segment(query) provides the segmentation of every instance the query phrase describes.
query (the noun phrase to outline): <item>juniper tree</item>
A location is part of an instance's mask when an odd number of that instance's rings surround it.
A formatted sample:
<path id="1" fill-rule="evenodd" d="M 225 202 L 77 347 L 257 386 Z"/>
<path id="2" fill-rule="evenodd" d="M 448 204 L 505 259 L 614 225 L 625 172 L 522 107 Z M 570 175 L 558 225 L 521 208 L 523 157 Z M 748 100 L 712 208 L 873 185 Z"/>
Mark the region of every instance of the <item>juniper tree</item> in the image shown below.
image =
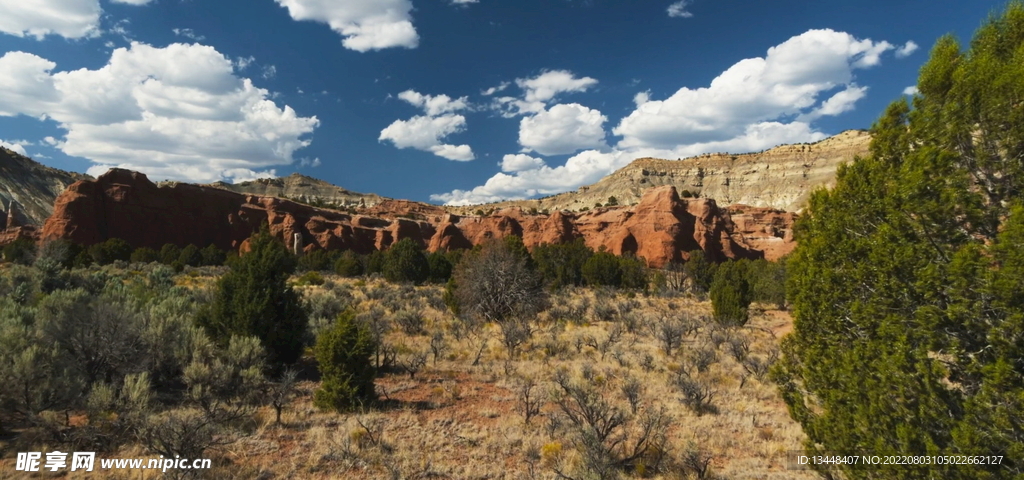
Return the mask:
<path id="1" fill-rule="evenodd" d="M 288 276 L 295 270 L 295 258 L 282 243 L 274 238 L 266 229 L 250 238 L 250 251 L 231 263 L 231 270 L 218 279 L 215 297 L 212 303 L 200 312 L 196 322 L 204 328 L 213 340 L 225 347 L 232 336 L 259 338 L 272 363 L 281 364 L 293 363 L 301 356 L 308 323 L 297 294 L 287 283 Z"/>
<path id="2" fill-rule="evenodd" d="M 839 169 L 835 189 L 815 192 L 797 228 L 798 247 L 788 265 L 788 289 L 794 312 L 794 334 L 783 340 L 783 360 L 773 373 L 794 418 L 804 427 L 810 452 L 937 455 L 954 454 L 1003 456 L 1000 465 L 890 465 L 867 469 L 837 466 L 847 478 L 927 478 L 972 479 L 1021 478 L 1024 474 L 1024 296 L 1020 293 L 1024 280 L 1024 114 L 1020 100 L 1024 87 L 1024 4 L 1015 1 L 981 27 L 966 51 L 950 36 L 938 40 L 921 72 L 913 102 L 895 101 L 874 125 L 870 155 Z"/>

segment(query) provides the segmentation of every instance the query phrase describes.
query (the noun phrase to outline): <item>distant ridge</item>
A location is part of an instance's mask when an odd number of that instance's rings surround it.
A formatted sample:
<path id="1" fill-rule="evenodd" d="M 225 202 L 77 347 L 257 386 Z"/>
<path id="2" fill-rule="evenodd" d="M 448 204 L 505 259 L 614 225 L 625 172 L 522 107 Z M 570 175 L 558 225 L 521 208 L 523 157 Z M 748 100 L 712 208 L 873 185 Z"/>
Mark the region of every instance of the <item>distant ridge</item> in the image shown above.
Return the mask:
<path id="1" fill-rule="evenodd" d="M 224 182 L 218 182 L 204 185 L 243 194 L 286 198 L 309 204 L 339 207 L 372 207 L 388 199 L 375 194 L 367 194 L 354 192 L 319 179 L 296 173 L 284 177 L 260 179 L 232 184 Z"/>
<path id="2" fill-rule="evenodd" d="M 868 153 L 871 135 L 865 130 L 849 130 L 815 143 L 784 145 L 756 153 L 736 154 L 716 153 L 676 160 L 641 158 L 589 186 L 580 187 L 577 191 L 563 193 L 540 199 L 502 202 L 464 207 L 445 207 L 454 213 L 469 214 L 476 211 L 512 207 L 552 211 L 559 210 L 579 211 L 584 208 L 594 208 L 597 203 L 606 204 L 611 196 L 621 205 L 637 204 L 645 190 L 657 186 L 672 185 L 682 193 L 689 192 L 695 196 L 714 199 L 719 205 L 740 204 L 796 212 L 802 210 L 811 193 L 820 186 L 833 187 L 838 166 Z"/>
<path id="3" fill-rule="evenodd" d="M 27 157 L 0 146 L 0 212 L 0 223 L 6 223 L 13 203 L 13 223 L 20 225 L 42 225 L 53 212 L 54 199 L 70 185 L 79 180 L 93 178 L 87 175 L 55 169 L 41 164 Z"/>

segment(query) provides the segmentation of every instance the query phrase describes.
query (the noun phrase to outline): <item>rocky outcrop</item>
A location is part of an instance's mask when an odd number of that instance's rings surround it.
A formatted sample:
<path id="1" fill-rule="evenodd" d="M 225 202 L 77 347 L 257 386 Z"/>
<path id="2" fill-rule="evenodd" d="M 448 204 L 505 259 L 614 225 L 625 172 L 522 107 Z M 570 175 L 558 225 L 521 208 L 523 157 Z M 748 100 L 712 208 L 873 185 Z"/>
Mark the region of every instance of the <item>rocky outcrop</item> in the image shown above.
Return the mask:
<path id="1" fill-rule="evenodd" d="M 365 194 L 351 191 L 318 179 L 297 173 L 293 173 L 287 177 L 260 179 L 232 184 L 221 182 L 205 185 L 211 187 L 249 195 L 281 197 L 294 200 L 302 203 L 340 207 L 370 207 L 378 204 L 388 199 L 375 194 Z"/>
<path id="2" fill-rule="evenodd" d="M 793 234 L 793 227 L 799 215 L 794 213 L 776 209 L 749 206 L 745 205 L 730 205 L 728 209 L 729 215 L 735 226 L 734 232 L 743 238 L 747 244 L 756 250 L 763 252 L 767 260 L 776 260 L 792 252 L 796 245 Z"/>
<path id="3" fill-rule="evenodd" d="M 815 143 L 784 145 L 756 153 L 738 154 L 717 153 L 676 160 L 641 158 L 595 183 L 577 190 L 540 199 L 502 202 L 494 204 L 465 207 L 449 207 L 455 214 L 512 207 L 552 211 L 565 209 L 576 211 L 607 203 L 613 196 L 620 205 L 636 204 L 649 188 L 672 185 L 681 193 L 688 192 L 694 196 L 713 199 L 721 205 L 741 204 L 797 212 L 804 207 L 811 193 L 817 188 L 834 186 L 838 166 L 868 153 L 871 137 L 867 131 L 850 130 Z"/>
<path id="4" fill-rule="evenodd" d="M 361 253 L 382 250 L 404 237 L 413 239 L 432 251 L 465 248 L 508 235 L 520 235 L 529 249 L 543 243 L 559 243 L 581 238 L 593 249 L 604 248 L 616 254 L 633 253 L 644 258 L 655 268 L 681 259 L 688 250 L 703 249 L 712 259 L 764 257 L 764 253 L 742 236 L 742 228 L 752 232 L 785 231 L 792 226 L 781 217 L 744 211 L 742 226 L 737 226 L 728 212 L 709 199 L 682 199 L 672 185 L 648 190 L 638 204 L 632 207 L 607 207 L 581 213 L 558 211 L 551 214 L 531 215 L 518 208 L 503 209 L 487 216 L 457 216 L 435 207 L 394 204 L 400 212 L 375 211 L 375 215 L 351 214 L 343 211 L 317 208 L 280 198 L 240 194 L 213 187 L 176 183 L 157 186 L 142 174 L 114 168 L 97 179 L 76 182 L 57 198 L 52 216 L 46 222 L 41 233 L 42 240 L 61 238 L 88 245 L 119 237 L 135 247 L 159 248 L 166 243 L 203 246 L 213 244 L 224 249 L 246 249 L 245 240 L 266 223 L 270 232 L 288 245 L 303 244 L 305 251 L 347 249 Z M 780 222 L 760 227 L 757 221 Z"/>
<path id="5" fill-rule="evenodd" d="M 70 185 L 78 180 L 91 178 L 85 175 L 60 170 L 44 166 L 26 157 L 0 146 L 0 227 L 17 226 L 41 225 L 52 214 L 54 199 Z"/>

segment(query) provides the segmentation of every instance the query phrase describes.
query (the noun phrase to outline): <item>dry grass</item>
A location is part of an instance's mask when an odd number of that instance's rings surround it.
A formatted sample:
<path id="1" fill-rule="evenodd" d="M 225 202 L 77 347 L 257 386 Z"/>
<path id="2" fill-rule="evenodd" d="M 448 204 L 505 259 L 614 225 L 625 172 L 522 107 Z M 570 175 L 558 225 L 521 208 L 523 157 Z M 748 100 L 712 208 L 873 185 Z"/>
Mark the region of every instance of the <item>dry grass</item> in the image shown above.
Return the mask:
<path id="1" fill-rule="evenodd" d="M 664 408 L 669 417 L 665 433 L 669 469 L 648 478 L 697 478 L 679 463 L 687 449 L 697 447 L 709 456 L 713 478 L 744 479 L 815 479 L 811 473 L 785 470 L 785 451 L 800 449 L 804 437 L 799 425 L 790 419 L 773 383 L 746 370 L 733 354 L 747 344 L 750 358 L 768 359 L 791 322 L 785 312 L 755 310 L 748 327 L 726 330 L 706 322 L 711 305 L 688 298 L 636 297 L 582 289 L 567 291 L 552 299 L 555 306 L 585 309 L 575 322 L 556 319 L 566 308 L 540 314 L 531 340 L 520 348 L 517 358 L 509 359 L 496 325 L 489 325 L 472 335 L 455 331 L 456 321 L 439 302 L 441 287 L 397 287 L 378 280 L 359 282 L 330 277 L 324 286 L 301 287 L 305 294 L 342 292 L 346 302 L 360 313 L 382 308 L 387 316 L 405 308 L 423 314 L 423 334 L 410 335 L 394 324 L 385 338 L 396 349 L 399 359 L 426 352 L 428 360 L 413 378 L 398 369 L 384 374 L 376 381 L 384 407 L 346 415 L 320 411 L 311 404 L 316 381 L 300 381 L 298 396 L 284 412 L 281 425 L 275 425 L 273 411 L 269 406 L 258 411 L 255 433 L 209 453 L 216 466 L 208 478 L 525 479 L 558 479 L 554 469 L 569 471 L 583 462 L 564 429 L 551 424 L 561 414 L 552 394 L 555 390 L 554 373 L 562 368 L 574 376 L 586 375 L 607 401 L 627 413 L 633 409 L 622 387 L 633 382 L 640 413 Z M 694 329 L 685 335 L 680 348 L 667 355 L 650 327 L 662 318 L 694 318 Z M 683 370 L 714 392 L 710 406 L 702 415 L 686 405 L 676 381 Z M 526 380 L 534 381 L 533 398 L 538 400 L 539 412 L 526 424 L 520 388 Z M 158 478 L 153 472 L 99 473 L 69 478 Z M 714 353 L 709 365 L 698 373 L 695 358 L 701 349 Z M 444 343 L 436 360 L 430 347 L 432 335 L 443 331 Z M 13 457 L 0 461 L 0 479 L 13 472 Z M 139 447 L 109 456 L 148 457 Z M 480 363 L 472 365 L 480 350 Z"/>

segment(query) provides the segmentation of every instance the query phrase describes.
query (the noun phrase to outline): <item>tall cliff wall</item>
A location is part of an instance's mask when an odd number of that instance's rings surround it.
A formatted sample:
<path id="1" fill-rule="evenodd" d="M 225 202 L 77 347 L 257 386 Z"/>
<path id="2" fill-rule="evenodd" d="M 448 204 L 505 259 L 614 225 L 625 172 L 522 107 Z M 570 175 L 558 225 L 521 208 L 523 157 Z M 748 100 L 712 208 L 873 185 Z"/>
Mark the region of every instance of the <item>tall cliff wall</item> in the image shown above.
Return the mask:
<path id="1" fill-rule="evenodd" d="M 738 226 L 727 211 L 709 199 L 681 199 L 672 185 L 647 190 L 636 206 L 603 208 L 581 213 L 557 211 L 549 215 L 529 215 L 519 208 L 504 209 L 485 217 L 453 215 L 438 208 L 418 207 L 414 215 L 383 210 L 388 204 L 398 208 L 402 202 L 380 204 L 373 215 L 354 215 L 341 211 L 316 208 L 280 198 L 240 194 L 216 188 L 186 184 L 155 185 L 141 173 L 114 169 L 94 180 L 82 180 L 72 185 L 56 199 L 53 215 L 44 224 L 41 235 L 43 241 L 60 237 L 87 245 L 118 237 L 137 247 L 159 248 L 166 243 L 203 246 L 213 244 L 225 249 L 238 249 L 262 224 L 268 224 L 272 234 L 289 244 L 297 233 L 307 251 L 318 249 L 350 249 L 363 254 L 382 249 L 403 238 L 412 238 L 431 251 L 464 248 L 510 234 L 521 235 L 529 249 L 542 243 L 559 243 L 581 238 L 594 249 L 603 247 L 616 254 L 630 252 L 646 258 L 651 266 L 659 267 L 683 257 L 684 252 L 702 248 L 712 259 L 776 257 L 778 248 L 758 249 L 768 238 L 787 243 L 792 217 L 784 212 L 746 207 L 742 209 L 743 224 Z M 743 232 L 757 233 L 748 240 Z"/>

